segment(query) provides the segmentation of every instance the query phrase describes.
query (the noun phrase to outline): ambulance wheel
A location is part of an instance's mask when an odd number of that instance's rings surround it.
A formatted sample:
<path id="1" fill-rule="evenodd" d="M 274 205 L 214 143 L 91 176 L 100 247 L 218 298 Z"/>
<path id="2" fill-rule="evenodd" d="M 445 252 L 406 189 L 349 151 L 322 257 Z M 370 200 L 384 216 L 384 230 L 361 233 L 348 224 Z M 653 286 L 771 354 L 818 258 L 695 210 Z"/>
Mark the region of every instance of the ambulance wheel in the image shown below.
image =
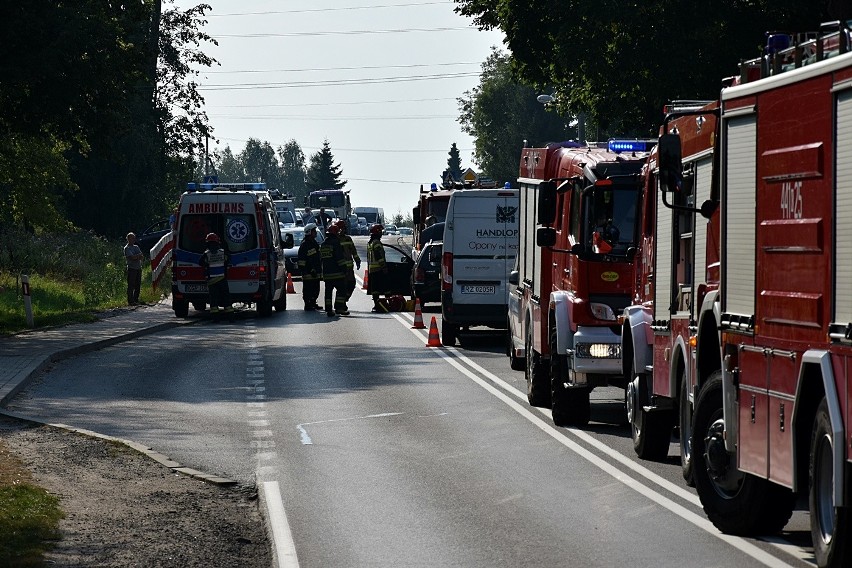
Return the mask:
<path id="1" fill-rule="evenodd" d="M 736 457 L 725 449 L 725 426 L 723 418 L 722 373 L 718 369 L 703 386 L 696 402 L 693 423 L 692 461 L 695 486 L 705 512 L 712 523 L 723 532 L 736 535 L 752 535 L 776 533 L 784 527 L 792 515 L 795 504 L 795 494 L 786 488 L 738 470 Z"/>
<path id="2" fill-rule="evenodd" d="M 193 308 L 197 311 L 205 311 L 206 309 L 206 304 L 205 302 L 195 301 L 196 302 L 192 302 Z"/>
<path id="3" fill-rule="evenodd" d="M 449 322 L 444 318 L 442 320 L 441 341 L 444 346 L 454 346 L 459 332 L 459 326 Z"/>
<path id="4" fill-rule="evenodd" d="M 266 317 L 271 316 L 273 308 L 273 302 L 271 297 L 268 296 L 264 298 L 257 301 L 256 307 L 258 315 L 262 317 Z"/>
<path id="5" fill-rule="evenodd" d="M 185 300 L 179 300 L 175 299 L 173 302 L 173 309 L 177 318 L 184 318 L 188 317 L 189 309 L 189 302 Z"/>
<path id="6" fill-rule="evenodd" d="M 852 565 L 852 548 L 849 541 L 850 533 L 850 507 L 834 507 L 834 458 L 833 449 L 835 441 L 828 412 L 827 401 L 823 398 L 815 416 L 811 439 L 809 469 L 809 500 L 811 531 L 815 558 L 818 566 L 835 568 Z"/>
<path id="7" fill-rule="evenodd" d="M 287 307 L 287 295 L 283 290 L 279 299 L 273 302 L 273 306 L 277 312 L 281 312 L 286 311 Z"/>
<path id="8" fill-rule="evenodd" d="M 631 367 L 631 375 L 634 379 L 628 384 L 626 395 L 627 417 L 630 424 L 634 450 L 638 457 L 648 460 L 661 460 L 667 457 L 671 438 L 672 427 L 671 410 L 659 410 L 651 412 L 646 411 L 644 407 L 650 405 L 650 387 L 648 383 L 650 378 L 647 374 L 637 374 L 634 362 Z"/>
<path id="9" fill-rule="evenodd" d="M 539 355 L 534 352 L 532 344 L 532 329 L 528 329 L 525 339 L 525 375 L 527 386 L 527 397 L 530 405 L 539 407 L 548 408 L 551 406 L 550 389 L 550 382 L 546 367 L 541 363 Z"/>

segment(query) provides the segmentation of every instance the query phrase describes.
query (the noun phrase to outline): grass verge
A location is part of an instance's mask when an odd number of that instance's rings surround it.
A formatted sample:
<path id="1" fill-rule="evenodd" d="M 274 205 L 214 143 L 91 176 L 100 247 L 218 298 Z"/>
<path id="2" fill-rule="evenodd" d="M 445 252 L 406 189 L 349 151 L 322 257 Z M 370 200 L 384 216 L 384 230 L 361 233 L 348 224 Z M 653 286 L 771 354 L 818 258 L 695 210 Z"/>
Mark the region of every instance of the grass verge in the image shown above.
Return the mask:
<path id="1" fill-rule="evenodd" d="M 29 471 L 8 450 L 0 440 L 0 536 L 0 566 L 12 566 L 19 567 L 40 566 L 44 564 L 43 554 L 52 548 L 54 542 L 60 538 L 59 521 L 65 516 L 59 507 L 59 499 L 33 484 Z"/>

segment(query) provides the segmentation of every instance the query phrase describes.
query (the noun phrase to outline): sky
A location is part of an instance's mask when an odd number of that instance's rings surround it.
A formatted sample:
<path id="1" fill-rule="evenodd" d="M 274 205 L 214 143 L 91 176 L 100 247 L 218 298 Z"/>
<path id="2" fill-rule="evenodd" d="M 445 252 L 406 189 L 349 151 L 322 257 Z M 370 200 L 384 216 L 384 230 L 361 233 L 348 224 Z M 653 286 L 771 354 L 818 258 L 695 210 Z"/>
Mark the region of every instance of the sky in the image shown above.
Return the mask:
<path id="1" fill-rule="evenodd" d="M 468 19 L 454 13 L 452 0 L 203 0 L 211 6 L 205 31 L 220 43 L 204 50 L 221 63 L 199 76 L 200 92 L 218 144 L 210 140 L 210 151 L 227 146 L 237 155 L 250 137 L 270 143 L 275 150 L 295 138 L 308 160 L 327 141 L 350 191 L 352 205 L 382 207 L 387 215 L 408 214 L 417 202 L 420 185 L 439 183 L 453 143 L 459 148 L 463 168 L 479 169 L 472 159 L 473 139 L 461 131 L 457 99 L 478 85 L 481 66 L 494 46 L 504 49 L 502 31 L 479 32 Z M 199 1 L 176 0 L 173 5 L 184 10 Z"/>

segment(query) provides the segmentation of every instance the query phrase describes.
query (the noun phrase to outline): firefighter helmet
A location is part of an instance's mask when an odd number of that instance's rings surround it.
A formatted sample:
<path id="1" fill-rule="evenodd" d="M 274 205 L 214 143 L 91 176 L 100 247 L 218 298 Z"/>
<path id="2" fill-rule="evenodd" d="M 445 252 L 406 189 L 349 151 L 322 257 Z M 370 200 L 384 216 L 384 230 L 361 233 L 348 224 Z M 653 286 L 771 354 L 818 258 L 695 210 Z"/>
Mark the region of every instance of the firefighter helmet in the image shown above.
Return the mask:
<path id="1" fill-rule="evenodd" d="M 220 239 L 218 235 L 215 233 L 211 233 L 206 234 L 205 242 L 211 242 L 220 243 Z"/>
<path id="2" fill-rule="evenodd" d="M 379 224 L 375 224 L 370 227 L 370 235 L 382 235 L 384 231 L 384 229 L 383 225 Z"/>
<path id="3" fill-rule="evenodd" d="M 338 227 L 341 232 L 345 232 L 347 228 L 346 223 L 344 220 L 340 219 L 333 223 Z"/>
<path id="4" fill-rule="evenodd" d="M 340 231 L 340 228 L 335 224 L 331 224 L 327 227 L 326 232 L 333 235 L 338 235 Z"/>

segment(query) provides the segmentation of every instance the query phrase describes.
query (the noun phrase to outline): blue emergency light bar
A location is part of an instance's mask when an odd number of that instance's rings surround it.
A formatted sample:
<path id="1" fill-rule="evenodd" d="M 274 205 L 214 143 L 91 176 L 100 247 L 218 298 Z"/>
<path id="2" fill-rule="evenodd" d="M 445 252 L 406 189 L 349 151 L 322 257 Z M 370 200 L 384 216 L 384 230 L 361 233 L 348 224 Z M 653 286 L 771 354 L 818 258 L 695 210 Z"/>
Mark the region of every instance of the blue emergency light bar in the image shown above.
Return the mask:
<path id="1" fill-rule="evenodd" d="M 656 143 L 656 141 L 646 140 L 638 140 L 610 139 L 608 142 L 608 150 L 612 152 L 646 152 L 650 151 Z"/>
<path id="2" fill-rule="evenodd" d="M 266 183 L 262 182 L 250 183 L 205 183 L 187 182 L 187 192 L 221 190 L 226 190 L 263 191 L 267 190 Z"/>

